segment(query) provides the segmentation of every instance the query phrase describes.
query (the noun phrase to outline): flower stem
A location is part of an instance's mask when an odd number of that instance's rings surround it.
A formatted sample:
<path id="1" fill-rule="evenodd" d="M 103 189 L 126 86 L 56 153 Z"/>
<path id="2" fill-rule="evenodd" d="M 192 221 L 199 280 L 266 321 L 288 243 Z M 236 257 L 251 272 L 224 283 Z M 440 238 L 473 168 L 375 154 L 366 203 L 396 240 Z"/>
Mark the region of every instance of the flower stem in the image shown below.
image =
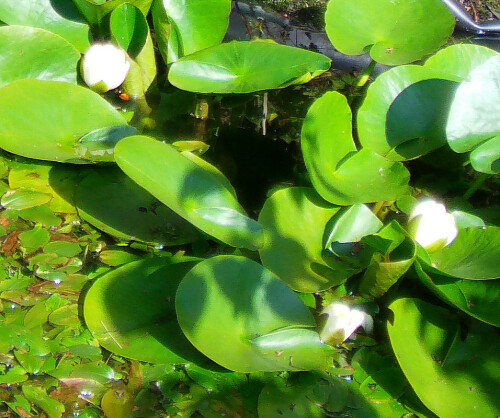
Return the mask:
<path id="1" fill-rule="evenodd" d="M 478 177 L 475 181 L 468 189 L 464 194 L 463 197 L 467 201 L 482 185 L 486 180 L 488 178 L 488 174 L 483 173 L 478 176 Z"/>

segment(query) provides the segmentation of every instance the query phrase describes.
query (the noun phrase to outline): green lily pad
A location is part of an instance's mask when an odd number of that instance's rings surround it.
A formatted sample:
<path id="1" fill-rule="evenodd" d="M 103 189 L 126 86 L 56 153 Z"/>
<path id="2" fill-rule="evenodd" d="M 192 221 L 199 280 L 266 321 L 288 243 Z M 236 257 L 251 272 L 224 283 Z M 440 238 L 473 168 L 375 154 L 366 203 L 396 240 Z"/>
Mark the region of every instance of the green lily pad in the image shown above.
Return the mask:
<path id="1" fill-rule="evenodd" d="M 111 34 L 116 43 L 122 47 L 130 55 L 134 57 L 142 50 L 148 36 L 148 25 L 145 17 L 141 11 L 136 7 L 128 3 L 124 3 L 114 9 L 110 16 L 110 26 Z"/>
<path id="2" fill-rule="evenodd" d="M 39 162 L 31 160 L 19 159 L 10 163 L 10 169 L 8 178 L 11 189 L 17 189 L 30 190 L 51 195 L 53 197 L 47 205 L 53 212 L 62 213 L 77 213 L 73 203 L 73 194 L 80 175 L 81 171 L 71 166 L 46 162 Z"/>
<path id="3" fill-rule="evenodd" d="M 264 90 L 283 88 L 291 85 L 305 83 L 326 71 L 330 68 L 330 60 L 323 55 L 302 49 L 281 45 L 270 41 L 254 40 L 256 41 L 234 41 L 211 47 L 182 58 L 177 61 L 171 66 L 168 77 L 170 82 L 175 86 L 184 90 L 200 93 L 247 93 Z"/>
<path id="4" fill-rule="evenodd" d="M 467 338 L 461 339 L 458 319 L 445 309 L 417 299 L 402 298 L 394 301 L 389 307 L 394 312 L 394 319 L 387 325 L 390 341 L 399 363 L 408 380 L 418 396 L 429 409 L 440 417 L 453 417 L 462 416 L 475 417 L 498 416 L 500 412 L 500 358 L 499 353 L 500 339 L 495 329 L 476 321 L 470 325 Z"/>
<path id="5" fill-rule="evenodd" d="M 415 262 L 415 269 L 419 277 L 424 284 L 440 298 L 451 305 L 457 307 L 475 318 L 495 326 L 500 327 L 500 308 L 498 301 L 500 294 L 500 280 L 488 280 L 474 281 L 462 279 L 454 279 L 429 272 L 424 271 L 419 262 Z"/>
<path id="6" fill-rule="evenodd" d="M 453 31 L 455 22 L 454 16 L 445 5 L 436 0 L 407 1 L 403 0 L 381 0 L 374 2 L 370 0 L 330 0 L 325 15 L 327 35 L 336 49 L 347 55 L 358 55 L 364 53 L 368 49 L 373 60 L 388 65 L 400 65 L 416 61 L 435 51 L 446 42 Z"/>
<path id="7" fill-rule="evenodd" d="M 473 280 L 488 280 L 500 277 L 500 227 L 490 226 L 482 228 L 468 228 L 459 230 L 458 235 L 452 243 L 441 250 L 430 254 L 428 259 L 422 259 L 423 262 L 430 267 L 432 271 L 452 277 Z"/>
<path id="8" fill-rule="evenodd" d="M 209 2 L 201 2 L 198 0 L 163 0 L 163 6 L 171 25 L 171 30 L 168 42 L 168 63 L 177 61 L 179 58 L 216 45 L 221 43 L 227 30 L 229 14 L 231 10 L 231 0 L 213 0 Z"/>
<path id="9" fill-rule="evenodd" d="M 86 221 L 109 234 L 123 240 L 135 240 L 162 245 L 180 245 L 196 241 L 199 235 L 194 227 L 138 185 L 117 168 L 105 168 L 100 170 L 94 170 L 80 183 L 76 190 L 75 199 L 79 214 Z"/>
<path id="10" fill-rule="evenodd" d="M 80 59 L 80 53 L 72 44 L 55 34 L 42 29 L 20 26 L 7 26 L 0 28 L 0 55 L 2 59 L 0 63 L 0 87 L 20 79 L 36 79 L 65 82 L 76 84 L 77 78 L 77 64 Z"/>
<path id="11" fill-rule="evenodd" d="M 54 399 L 47 395 L 46 391 L 42 387 L 31 385 L 22 385 L 22 391 L 25 397 L 40 408 L 47 414 L 49 418 L 61 418 L 63 413 L 65 412 L 65 408 L 63 404 Z"/>
<path id="12" fill-rule="evenodd" d="M 95 162 L 114 162 L 113 151 L 115 146 L 118 141 L 126 137 L 138 134 L 137 129 L 131 126 L 125 125 L 118 126 L 99 128 L 88 133 L 81 137 L 74 146 L 75 153 L 83 159 Z"/>
<path id="13" fill-rule="evenodd" d="M 84 315 L 87 326 L 103 347 L 112 352 L 125 357 L 146 362 L 172 364 L 193 362 L 200 363 L 208 361 L 198 353 L 184 336 L 177 323 L 174 307 L 174 299 L 178 284 L 187 272 L 194 266 L 194 262 L 172 264 L 165 257 L 133 262 L 116 269 L 98 279 L 89 290 L 84 300 Z"/>
<path id="14" fill-rule="evenodd" d="M 80 158 L 73 148 L 76 141 L 84 135 L 96 129 L 111 126 L 126 125 L 125 119 L 105 100 L 95 93 L 88 89 L 70 84 L 49 81 L 31 80 L 18 80 L 0 89 L 0 147 L 15 154 L 35 159 L 64 162 L 81 163 L 89 162 Z M 37 140 L 33 141 L 34 134 Z M 26 97 L 30 98 L 27 102 Z"/>
<path id="15" fill-rule="evenodd" d="M 6 209 L 21 210 L 27 209 L 43 205 L 49 202 L 52 198 L 51 194 L 42 193 L 34 191 L 28 190 L 21 190 L 10 191 L 4 194 L 1 198 L 0 202 L 2 207 Z"/>
<path id="16" fill-rule="evenodd" d="M 314 330 L 315 322 L 309 310 L 289 288 L 272 273 L 253 261 L 242 257 L 232 256 L 217 256 L 204 261 L 195 266 L 184 278 L 178 288 L 175 302 L 179 325 L 184 333 L 195 347 L 218 364 L 231 370 L 240 372 L 324 369 L 330 361 L 334 349 L 320 341 L 319 336 Z"/>
<path id="17" fill-rule="evenodd" d="M 444 73 L 455 81 L 459 82 L 464 81 L 472 70 L 482 64 L 490 58 L 498 54 L 495 50 L 483 46 L 472 44 L 455 44 L 442 49 L 425 61 L 424 67 L 430 69 Z"/>
<path id="18" fill-rule="evenodd" d="M 92 25 L 98 25 L 104 17 L 123 4 L 127 3 L 138 8 L 144 16 L 147 16 L 152 0 L 73 0 L 74 3 L 79 10 Z"/>
<path id="19" fill-rule="evenodd" d="M 379 251 L 375 251 L 371 258 L 370 262 L 361 280 L 358 290 L 363 297 L 379 298 L 389 290 L 408 270 L 412 265 L 417 255 L 417 249 L 415 244 L 405 231 L 396 221 L 392 221 L 383 228 L 380 232 L 365 240 L 365 243 L 373 243 L 374 240 L 378 240 L 377 245 Z M 381 251 L 381 245 L 386 247 Z M 384 241 L 383 245 L 380 241 Z"/>
<path id="20" fill-rule="evenodd" d="M 358 113 L 357 125 L 360 141 L 363 146 L 369 148 L 391 160 L 399 161 L 417 158 L 446 144 L 445 129 L 449 108 L 457 83 L 448 79 L 439 71 L 420 66 L 407 65 L 391 69 L 377 78 L 369 87 L 364 101 Z"/>
<path id="21" fill-rule="evenodd" d="M 259 215 L 259 223 L 265 228 L 266 238 L 265 247 L 259 251 L 263 265 L 278 276 L 289 286 L 293 289 L 300 292 L 317 292 L 342 283 L 349 277 L 357 273 L 360 269 L 340 260 L 323 259 L 324 241 L 323 235 L 326 226 L 332 217 L 339 211 L 339 207 L 334 206 L 324 201 L 310 188 L 293 187 L 281 190 L 273 194 L 265 203 Z"/>
<path id="22" fill-rule="evenodd" d="M 144 136 L 133 136 L 121 140 L 115 148 L 115 158 L 119 167 L 138 184 L 178 214 L 206 233 L 230 245 L 255 250 L 263 246 L 263 229 L 257 222 L 249 218 L 235 198 L 234 191 L 222 174 L 214 167 L 200 159 L 193 157 L 189 158 L 179 152 L 172 146 Z"/>
<path id="23" fill-rule="evenodd" d="M 9 25 L 20 25 L 44 29 L 54 33 L 64 38 L 76 47 L 80 52 L 84 52 L 90 45 L 89 38 L 89 28 L 76 8 L 72 1 L 60 0 L 3 0 L 0 4 L 0 20 Z"/>
<path id="24" fill-rule="evenodd" d="M 314 187 L 325 200 L 338 205 L 347 205 L 385 200 L 395 200 L 406 191 L 409 178 L 409 173 L 402 164 L 390 161 L 376 154 L 370 149 L 364 148 L 358 151 L 353 141 L 351 123 L 352 116 L 346 98 L 337 92 L 328 92 L 314 102 L 307 114 L 302 128 L 301 143 L 304 159 Z"/>
<path id="25" fill-rule="evenodd" d="M 328 237 L 326 246 L 330 246 L 331 244 L 336 242 L 341 243 L 359 242 L 365 236 L 374 234 L 382 228 L 383 224 L 371 210 L 365 205 L 361 204 L 357 204 L 346 208 L 342 209 L 340 213 L 336 215 L 334 223 Z"/>
<path id="26" fill-rule="evenodd" d="M 500 135 L 499 135 L 488 140 L 474 148 L 470 155 L 471 166 L 477 171 L 488 174 L 496 174 L 500 173 Z"/>
<path id="27" fill-rule="evenodd" d="M 468 78 L 459 85 L 451 106 L 446 127 L 447 140 L 451 148 L 456 152 L 465 152 L 473 150 L 475 154 L 471 156 L 475 163 L 475 167 L 484 172 L 494 174 L 500 172 L 500 123 L 498 115 L 500 115 L 500 54 L 496 54 L 470 72 Z M 480 145 L 480 149 L 473 149 Z"/>
<path id="28" fill-rule="evenodd" d="M 40 225 L 36 225 L 32 230 L 21 232 L 19 235 L 19 239 L 23 248 L 28 254 L 40 248 L 49 243 L 50 239 L 50 236 L 48 231 Z"/>

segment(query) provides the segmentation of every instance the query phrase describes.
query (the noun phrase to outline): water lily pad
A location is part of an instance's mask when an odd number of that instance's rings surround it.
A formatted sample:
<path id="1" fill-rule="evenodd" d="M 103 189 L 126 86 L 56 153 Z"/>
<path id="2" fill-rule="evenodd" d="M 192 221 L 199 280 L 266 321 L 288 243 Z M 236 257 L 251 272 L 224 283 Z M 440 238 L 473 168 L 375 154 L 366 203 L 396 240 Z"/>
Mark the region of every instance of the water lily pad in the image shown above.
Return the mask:
<path id="1" fill-rule="evenodd" d="M 432 271 L 452 277 L 473 280 L 486 280 L 500 278 L 500 227 L 489 226 L 484 228 L 468 228 L 459 230 L 457 238 L 449 245 L 440 250 L 429 255 L 429 259 L 421 259 Z"/>
<path id="2" fill-rule="evenodd" d="M 64 162 L 83 163 L 87 162 L 76 154 L 73 146 L 78 139 L 91 131 L 108 126 L 126 125 L 125 119 L 105 100 L 91 90 L 71 84 L 48 81 L 32 80 L 18 80 L 0 89 L 0 147 L 15 154 L 35 159 Z M 26 96 L 31 99 L 26 101 Z M 32 141 L 35 136 L 37 141 Z"/>
<path id="3" fill-rule="evenodd" d="M 110 28 L 111 34 L 116 43 L 122 47 L 130 55 L 134 57 L 142 50 L 148 36 L 148 25 L 144 14 L 136 7 L 127 2 L 114 9 L 110 16 Z"/>
<path id="4" fill-rule="evenodd" d="M 365 53 L 368 48 L 373 60 L 388 65 L 400 65 L 416 61 L 436 50 L 445 43 L 453 31 L 455 22 L 454 16 L 445 5 L 436 0 L 407 1 L 403 0 L 381 0 L 374 2 L 370 0 L 330 0 L 325 17 L 327 34 L 334 47 L 346 55 L 357 55 Z"/>
<path id="5" fill-rule="evenodd" d="M 53 196 L 47 206 L 54 212 L 69 213 L 77 213 L 73 203 L 73 196 L 76 185 L 78 182 L 81 171 L 71 166 L 46 162 L 39 162 L 30 160 L 19 159 L 10 163 L 9 179 L 9 186 L 13 189 L 17 189 L 30 190 L 47 194 Z"/>
<path id="6" fill-rule="evenodd" d="M 465 340 L 460 337 L 459 323 L 456 317 L 444 308 L 416 299 L 402 298 L 394 301 L 389 307 L 395 315 L 387 327 L 391 343 L 399 363 L 408 380 L 421 400 L 432 412 L 441 417 L 471 416 L 475 417 L 496 416 L 500 414 L 500 388 L 498 376 L 500 376 L 500 358 L 499 354 L 500 340 L 497 332 L 491 327 L 476 321 L 472 322 Z"/>
<path id="7" fill-rule="evenodd" d="M 117 8 L 125 3 L 127 3 L 138 8 L 145 17 L 147 15 L 152 2 L 152 0 L 79 0 L 73 0 L 76 6 L 90 23 L 93 25 L 99 24 L 103 18 Z"/>
<path id="8" fill-rule="evenodd" d="M 358 151 L 353 141 L 351 122 L 352 116 L 346 98 L 337 92 L 328 92 L 314 102 L 307 114 L 302 128 L 301 143 L 304 159 L 314 187 L 325 200 L 338 205 L 347 205 L 385 200 L 395 200 L 406 191 L 409 178 L 409 173 L 402 164 L 390 161 L 376 154 L 370 149 L 364 148 Z"/>
<path id="9" fill-rule="evenodd" d="M 85 220 L 100 229 L 122 240 L 135 240 L 162 245 L 180 245 L 195 241 L 200 236 L 194 227 L 138 185 L 117 168 L 105 168 L 100 170 L 94 170 L 81 182 L 76 190 L 75 199 L 79 214 Z"/>
<path id="10" fill-rule="evenodd" d="M 358 113 L 357 125 L 360 141 L 363 146 L 369 148 L 391 160 L 400 161 L 419 157 L 446 144 L 445 131 L 446 121 L 450 104 L 457 84 L 438 71 L 415 65 L 407 65 L 391 69 L 377 78 L 369 87 L 364 101 Z"/>
<path id="11" fill-rule="evenodd" d="M 424 271 L 419 262 L 415 262 L 415 269 L 419 277 L 424 284 L 440 298 L 451 305 L 457 307 L 475 318 L 495 326 L 500 327 L 500 308 L 498 302 L 500 295 L 500 280 L 486 280 L 474 281 L 462 279 L 454 279 L 429 272 Z"/>
<path id="12" fill-rule="evenodd" d="M 82 158 L 90 161 L 99 162 L 114 162 L 113 151 L 115 146 L 118 141 L 126 137 L 138 134 L 137 129 L 131 126 L 125 125 L 121 125 L 117 126 L 113 126 L 96 129 L 82 136 L 74 146 L 75 152 Z"/>
<path id="13" fill-rule="evenodd" d="M 6 26 L 0 28 L 0 55 L 2 59 L 0 63 L 0 87 L 20 79 L 35 79 L 57 81 L 76 84 L 77 78 L 77 64 L 80 59 L 80 52 L 69 42 L 57 35 L 42 29 L 20 26 Z"/>
<path id="14" fill-rule="evenodd" d="M 388 291 L 408 270 L 412 265 L 417 255 L 417 249 L 415 244 L 405 231 L 396 221 L 392 221 L 385 226 L 381 231 L 366 239 L 364 243 L 370 244 L 377 249 L 372 256 L 368 266 L 363 275 L 358 290 L 362 296 L 376 298 L 380 297 Z"/>
<path id="15" fill-rule="evenodd" d="M 365 236 L 374 234 L 379 231 L 383 224 L 371 210 L 366 205 L 360 204 L 356 204 L 344 209 L 336 216 L 327 240 L 327 246 L 330 246 L 331 244 L 336 242 L 341 243 L 359 242 Z"/>
<path id="16" fill-rule="evenodd" d="M 90 45 L 89 38 L 89 28 L 76 8 L 73 2 L 64 0 L 3 0 L 0 4 L 0 20 L 9 25 L 18 25 L 27 26 L 44 29 L 54 33 L 64 38 L 76 47 L 80 52 L 84 52 Z"/>
<path id="17" fill-rule="evenodd" d="M 468 78 L 459 85 L 451 106 L 446 127 L 447 140 L 451 148 L 456 152 L 466 152 L 474 149 L 475 155 L 470 157 L 475 160 L 475 168 L 483 172 L 494 174 L 500 172 L 500 143 L 498 137 L 500 137 L 500 88 L 500 54 L 496 54 L 470 72 Z M 479 150 L 474 147 L 481 146 Z M 487 162 L 483 162 L 485 158 Z"/>
<path id="18" fill-rule="evenodd" d="M 178 284 L 187 272 L 194 266 L 194 262 L 172 264 L 165 257 L 148 260 L 141 260 L 127 264 L 104 275 L 93 284 L 85 298 L 84 307 L 84 315 L 87 326 L 103 347 L 112 352 L 125 357 L 147 362 L 171 364 L 193 362 L 202 363 L 208 361 L 196 351 L 182 333 L 177 322 L 174 307 L 174 299 Z"/>
<path id="19" fill-rule="evenodd" d="M 498 54 L 495 50 L 480 45 L 470 44 L 455 44 L 442 49 L 425 61 L 424 67 L 445 73 L 453 80 L 459 82 L 464 81 L 472 70 L 482 64 L 490 58 Z"/>
<path id="20" fill-rule="evenodd" d="M 121 140 L 115 148 L 115 159 L 120 168 L 138 184 L 178 214 L 208 234 L 232 246 L 249 248 L 255 250 L 263 246 L 263 228 L 255 221 L 249 218 L 236 200 L 232 187 L 228 187 L 229 182 L 216 168 L 205 162 L 193 162 L 194 157 L 185 157 L 172 146 L 144 136 L 133 136 Z"/>
<path id="21" fill-rule="evenodd" d="M 266 243 L 264 248 L 259 251 L 263 265 L 278 276 L 293 289 L 300 292 L 315 292 L 327 289 L 342 282 L 360 270 L 343 261 L 332 261 L 323 259 L 323 234 L 326 226 L 332 217 L 338 212 L 340 208 L 327 203 L 318 196 L 313 189 L 295 187 L 281 190 L 273 194 L 265 203 L 260 213 L 259 222 L 266 230 Z"/>
<path id="22" fill-rule="evenodd" d="M 217 256 L 204 261 L 195 266 L 184 278 L 178 288 L 175 302 L 178 321 L 182 330 L 195 347 L 217 363 L 231 370 L 242 372 L 315 369 L 322 369 L 329 363 L 334 348 L 322 343 L 314 330 L 315 322 L 309 310 L 291 290 L 272 273 L 253 261 L 242 257 L 232 256 Z"/>
<path id="23" fill-rule="evenodd" d="M 47 203 L 51 200 L 52 196 L 49 194 L 28 190 L 21 190 L 10 191 L 4 194 L 1 198 L 0 202 L 2 207 L 6 209 L 21 210 L 27 209 L 43 205 Z"/>
<path id="24" fill-rule="evenodd" d="M 175 86 L 184 90 L 200 93 L 248 93 L 257 91 L 282 88 L 295 84 L 301 84 L 306 82 L 328 70 L 330 66 L 330 60 L 323 55 L 314 52 L 282 45 L 269 41 L 234 41 L 218 45 L 181 58 L 171 66 L 169 73 L 169 81 Z"/>
<path id="25" fill-rule="evenodd" d="M 163 0 L 162 3 L 171 25 L 170 37 L 168 41 L 168 52 L 169 62 L 174 62 L 182 56 L 189 55 L 201 50 L 220 44 L 223 39 L 227 29 L 229 14 L 231 10 L 231 0 L 213 0 L 209 1 L 189 0 Z"/>

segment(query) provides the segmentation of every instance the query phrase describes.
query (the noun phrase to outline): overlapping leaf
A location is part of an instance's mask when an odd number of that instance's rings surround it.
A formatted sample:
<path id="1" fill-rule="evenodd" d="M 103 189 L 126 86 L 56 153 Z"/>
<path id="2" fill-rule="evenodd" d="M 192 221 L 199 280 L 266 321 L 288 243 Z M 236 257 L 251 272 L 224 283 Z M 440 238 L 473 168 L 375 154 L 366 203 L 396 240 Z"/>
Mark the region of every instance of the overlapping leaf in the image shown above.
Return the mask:
<path id="1" fill-rule="evenodd" d="M 171 24 L 171 30 L 168 42 L 168 62 L 174 62 L 185 55 L 189 55 L 201 50 L 207 48 L 220 44 L 227 30 L 229 14 L 231 10 L 231 0 L 161 0 L 165 11 Z M 166 51 L 161 52 L 165 56 Z"/>
<path id="2" fill-rule="evenodd" d="M 252 249 L 262 248 L 263 242 L 263 231 L 260 225 L 248 217 L 235 198 L 234 191 L 227 180 L 216 168 L 196 157 L 188 158 L 177 151 L 174 147 L 144 136 L 133 136 L 120 141 L 115 148 L 115 159 L 120 168 L 138 184 L 181 216 L 205 232 L 230 245 Z"/>
<path id="3" fill-rule="evenodd" d="M 294 290 L 302 292 L 315 292 L 327 289 L 342 282 L 359 271 L 359 267 L 342 261 L 328 260 L 323 260 L 324 242 L 323 234 L 326 226 L 332 217 L 339 211 L 339 207 L 334 206 L 322 200 L 313 189 L 295 187 L 278 191 L 267 200 L 260 213 L 259 222 L 265 228 L 266 236 L 266 243 L 264 248 L 260 250 L 260 255 L 263 265 L 278 276 Z"/>
<path id="4" fill-rule="evenodd" d="M 341 205 L 347 205 L 385 200 L 394 200 L 405 192 L 409 178 L 409 173 L 401 163 L 390 161 L 367 148 L 363 148 L 358 151 L 352 138 L 351 127 L 351 111 L 344 96 L 336 92 L 328 92 L 316 101 L 308 112 L 302 128 L 301 144 L 305 162 L 315 188 L 324 199 L 334 204 Z"/>
<path id="5" fill-rule="evenodd" d="M 315 322 L 309 310 L 294 293 L 278 277 L 255 262 L 242 257 L 232 256 L 217 256 L 204 261 L 195 266 L 184 278 L 178 288 L 176 298 L 176 310 L 179 324 L 184 333 L 195 347 L 217 363 L 231 370 L 243 372 L 324 369 L 329 362 L 334 349 L 320 341 L 319 336 L 314 330 Z"/>
<path id="6" fill-rule="evenodd" d="M 218 45 L 181 58 L 171 66 L 169 73 L 169 81 L 175 86 L 184 90 L 200 93 L 248 93 L 256 91 L 282 88 L 295 84 L 305 83 L 330 68 L 330 60 L 323 55 L 309 51 L 277 44 L 271 41 L 257 41 L 234 41 Z"/>
<path id="7" fill-rule="evenodd" d="M 21 25 L 44 29 L 59 35 L 75 46 L 80 52 L 84 52 L 89 46 L 89 28 L 82 18 L 72 1 L 58 0 L 3 0 L 0 3 L 0 20 L 10 25 Z"/>
<path id="8" fill-rule="evenodd" d="M 32 80 L 18 80 L 0 89 L 0 147 L 15 154 L 36 159 L 63 162 L 84 163 L 88 162 L 75 152 L 74 146 L 78 139 L 93 130 L 105 127 L 126 125 L 125 119 L 105 100 L 95 93 L 85 88 L 71 84 L 48 81 Z M 27 96 L 31 99 L 26 101 Z"/>
<path id="9" fill-rule="evenodd" d="M 471 322 L 466 339 L 461 339 L 458 319 L 445 309 L 417 299 L 403 298 L 394 301 L 390 306 L 395 316 L 388 324 L 388 331 L 391 343 L 401 368 L 415 391 L 424 404 L 439 417 L 470 416 L 497 416 L 500 412 L 500 396 L 498 375 L 500 375 L 499 337 L 495 330 L 477 321 Z"/>
<path id="10" fill-rule="evenodd" d="M 364 101 L 358 113 L 357 125 L 360 142 L 365 147 L 369 148 L 391 160 L 400 161 L 419 157 L 446 144 L 445 126 L 449 108 L 457 83 L 448 79 L 449 75 L 444 75 L 438 71 L 415 65 L 408 65 L 394 68 L 379 76 L 369 87 Z"/>
<path id="11" fill-rule="evenodd" d="M 0 87 L 20 79 L 34 79 L 65 82 L 76 84 L 77 78 L 77 64 L 80 59 L 80 54 L 76 48 L 63 38 L 51 32 L 41 29 L 23 26 L 7 26 L 0 28 Z"/>

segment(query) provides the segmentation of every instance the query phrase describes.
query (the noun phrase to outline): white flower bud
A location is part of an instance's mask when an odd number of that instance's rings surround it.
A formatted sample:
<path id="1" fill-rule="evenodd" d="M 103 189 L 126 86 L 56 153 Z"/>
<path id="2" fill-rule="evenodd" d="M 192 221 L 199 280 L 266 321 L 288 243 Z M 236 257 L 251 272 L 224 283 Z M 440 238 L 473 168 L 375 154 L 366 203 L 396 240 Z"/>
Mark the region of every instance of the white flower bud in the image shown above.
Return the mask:
<path id="1" fill-rule="evenodd" d="M 320 337 L 322 341 L 332 344 L 337 344 L 347 340 L 358 327 L 362 326 L 367 332 L 371 332 L 373 325 L 372 317 L 366 313 L 356 308 L 351 309 L 349 305 L 344 303 L 336 302 L 327 306 L 322 312 L 322 314 L 328 314 L 328 318 L 320 334 Z"/>
<path id="2" fill-rule="evenodd" d="M 409 220 L 409 232 L 416 242 L 420 244 L 427 252 L 431 253 L 439 250 L 450 244 L 456 237 L 458 233 L 455 220 L 452 214 L 447 213 L 445 206 L 430 199 L 423 201 L 416 205 L 411 214 Z"/>
<path id="3" fill-rule="evenodd" d="M 110 43 L 95 43 L 86 51 L 81 64 L 81 68 L 82 76 L 86 84 L 92 89 L 102 93 L 118 87 L 123 83 L 130 69 L 130 63 L 125 52 L 118 47 Z"/>

